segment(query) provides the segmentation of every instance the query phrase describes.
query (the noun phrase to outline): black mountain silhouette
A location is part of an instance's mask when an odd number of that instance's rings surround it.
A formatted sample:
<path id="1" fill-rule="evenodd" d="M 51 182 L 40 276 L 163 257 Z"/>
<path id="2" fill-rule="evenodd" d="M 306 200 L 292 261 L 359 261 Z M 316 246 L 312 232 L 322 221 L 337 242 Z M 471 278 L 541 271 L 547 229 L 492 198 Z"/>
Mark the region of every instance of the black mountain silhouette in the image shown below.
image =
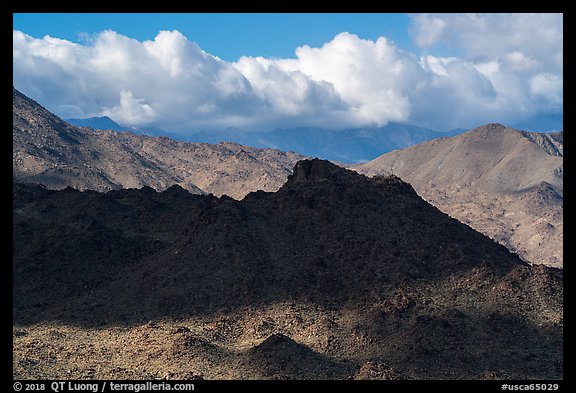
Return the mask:
<path id="1" fill-rule="evenodd" d="M 223 371 L 207 371 L 213 378 L 249 375 L 265 378 L 347 378 L 360 369 L 359 375 L 401 376 L 408 378 L 487 378 L 494 375 L 515 378 L 562 378 L 562 270 L 541 266 L 531 267 L 502 246 L 443 213 L 420 198 L 409 184 L 394 176 L 370 178 L 316 159 L 299 161 L 285 184 L 276 192 L 253 192 L 239 202 L 230 198 L 191 194 L 176 185 L 161 193 L 148 188 L 102 192 L 67 190 L 54 191 L 35 185 L 13 183 L 13 314 L 16 325 L 31 326 L 42 321 L 94 329 L 121 327 L 134 330 L 151 321 L 177 321 L 204 335 L 207 351 L 197 362 L 220 362 Z M 246 370 L 268 360 L 290 364 L 273 364 L 253 375 Z M 294 365 L 300 355 L 302 361 L 317 364 L 306 373 Z M 254 346 L 238 356 L 245 346 Z"/>

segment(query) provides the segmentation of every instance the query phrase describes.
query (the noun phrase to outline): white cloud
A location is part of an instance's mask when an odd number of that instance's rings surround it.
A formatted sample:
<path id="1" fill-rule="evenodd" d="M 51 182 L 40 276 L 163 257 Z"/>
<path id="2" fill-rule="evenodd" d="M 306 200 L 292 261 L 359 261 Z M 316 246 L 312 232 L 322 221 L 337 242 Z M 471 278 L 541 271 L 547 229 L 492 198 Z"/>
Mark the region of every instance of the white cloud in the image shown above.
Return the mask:
<path id="1" fill-rule="evenodd" d="M 562 112 L 563 68 L 563 14 L 543 13 L 541 14 L 421 14 L 413 16 L 411 31 L 416 43 L 425 49 L 432 50 L 436 44 L 442 44 L 462 53 L 458 61 L 472 64 L 491 85 L 494 92 L 492 99 L 479 101 L 478 110 L 501 121 L 517 122 L 540 112 Z M 478 114 L 470 113 L 471 117 L 487 118 Z M 459 106 L 466 105 L 462 101 Z"/>
<path id="2" fill-rule="evenodd" d="M 330 83 L 339 95 L 350 106 L 347 115 L 352 123 L 367 125 L 384 125 L 390 121 L 407 121 L 410 111 L 410 104 L 407 95 L 405 80 L 419 79 L 421 71 L 414 57 L 401 51 L 383 37 L 375 41 L 361 39 L 357 36 L 349 33 L 342 33 L 320 48 L 301 47 L 296 50 L 297 60 L 282 60 L 277 62 L 280 67 L 288 71 L 299 71 L 306 75 L 310 76 L 313 81 Z"/>
<path id="3" fill-rule="evenodd" d="M 141 42 L 111 31 L 104 31 L 80 44 L 47 36 L 37 39 L 18 31 L 13 32 L 14 86 L 63 117 L 109 116 L 121 124 L 143 126 L 152 124 L 171 131 L 214 129 L 232 126 L 247 129 L 260 129 L 296 126 L 316 126 L 332 128 L 383 125 L 391 121 L 410 122 L 438 129 L 473 126 L 492 121 L 516 122 L 540 111 L 561 111 L 563 82 L 562 73 L 562 17 L 557 15 L 491 15 L 451 14 L 447 15 L 415 15 L 411 31 L 417 43 L 426 49 L 440 43 L 460 49 L 462 56 L 441 57 L 428 54 L 421 56 L 401 50 L 383 36 L 372 42 L 345 31 L 320 47 L 296 47 L 294 59 L 270 59 L 259 57 L 241 57 L 237 62 L 228 63 L 208 53 L 177 31 L 161 31 L 154 40 Z"/>
<path id="4" fill-rule="evenodd" d="M 502 56 L 503 63 L 511 70 L 520 71 L 528 71 L 538 66 L 538 61 L 527 55 L 519 51 L 513 51 Z"/>
<path id="5" fill-rule="evenodd" d="M 466 58 L 476 61 L 484 61 L 508 55 L 515 52 L 520 53 L 529 58 L 538 59 L 543 67 L 550 64 L 549 59 L 562 52 L 563 44 L 563 15 L 550 13 L 515 13 L 467 14 L 449 13 L 451 14 L 419 14 L 413 16 L 411 30 L 416 43 L 422 47 L 427 48 L 439 43 L 462 50 Z"/>
<path id="6" fill-rule="evenodd" d="M 563 80 L 556 75 L 547 73 L 540 73 L 530 78 L 529 84 L 531 93 L 536 96 L 540 96 L 553 103 L 559 105 L 561 105 L 563 101 L 562 97 L 563 89 Z"/>
<path id="7" fill-rule="evenodd" d="M 229 126 L 229 121 L 252 117 L 263 104 L 243 75 L 230 64 L 202 51 L 198 46 L 176 31 L 161 31 L 153 41 L 140 42 L 109 30 L 102 32 L 86 46 L 47 37 L 37 39 L 15 30 L 13 36 L 13 66 L 15 87 L 30 95 L 58 114 L 64 115 L 72 105 L 83 110 L 75 116 L 108 115 L 118 122 L 128 125 L 143 125 L 152 124 L 172 130 L 183 131 L 196 128 Z"/>
<path id="8" fill-rule="evenodd" d="M 112 108 L 103 107 L 102 114 L 115 119 L 123 119 L 123 122 L 134 125 L 145 124 L 155 120 L 157 117 L 156 111 L 142 99 L 134 98 L 133 93 L 129 90 L 121 90 L 120 95 L 120 103 Z"/>
<path id="9" fill-rule="evenodd" d="M 246 77 L 266 105 L 268 110 L 280 119 L 298 125 L 295 121 L 303 121 L 315 125 L 325 124 L 331 126 L 335 119 L 342 117 L 341 121 L 345 121 L 346 113 L 349 105 L 341 99 L 334 89 L 333 85 L 324 81 L 315 81 L 308 75 L 299 70 L 288 70 L 282 67 L 280 62 L 261 58 L 242 57 L 233 66 Z"/>

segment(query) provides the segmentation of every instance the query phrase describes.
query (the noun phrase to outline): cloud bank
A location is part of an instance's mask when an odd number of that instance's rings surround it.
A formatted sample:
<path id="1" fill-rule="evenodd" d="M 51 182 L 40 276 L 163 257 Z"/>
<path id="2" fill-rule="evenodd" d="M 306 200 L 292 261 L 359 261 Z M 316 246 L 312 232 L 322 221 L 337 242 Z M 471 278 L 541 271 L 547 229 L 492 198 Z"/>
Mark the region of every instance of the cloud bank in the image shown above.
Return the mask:
<path id="1" fill-rule="evenodd" d="M 195 43 L 176 31 L 160 31 L 154 40 L 141 42 L 111 31 L 103 31 L 84 45 L 48 36 L 38 39 L 17 30 L 13 31 L 14 86 L 62 117 L 108 116 L 124 125 L 142 126 L 153 125 L 176 132 L 218 129 L 231 126 L 258 130 L 297 126 L 315 126 L 331 128 L 382 126 L 391 121 L 407 122 L 441 130 L 459 127 L 470 127 L 493 121 L 511 123 L 523 120 L 537 113 L 561 113 L 563 101 L 563 19 L 561 14 L 451 14 L 445 15 L 423 14 L 413 16 L 411 31 L 413 39 L 423 49 L 420 55 L 403 51 L 383 36 L 372 42 L 345 31 L 320 47 L 303 46 L 295 49 L 295 59 L 271 59 L 259 57 L 242 57 L 233 63 L 223 61 L 216 56 L 205 52 Z M 456 57 L 433 56 L 434 47 L 440 43 L 460 54 Z"/>

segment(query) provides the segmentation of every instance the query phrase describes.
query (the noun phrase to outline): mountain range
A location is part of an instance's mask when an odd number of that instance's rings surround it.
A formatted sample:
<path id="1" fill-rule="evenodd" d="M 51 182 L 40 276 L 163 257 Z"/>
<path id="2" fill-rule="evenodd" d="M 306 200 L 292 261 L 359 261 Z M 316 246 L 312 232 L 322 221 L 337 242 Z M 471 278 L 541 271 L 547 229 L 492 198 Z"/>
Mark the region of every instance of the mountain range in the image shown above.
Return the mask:
<path id="1" fill-rule="evenodd" d="M 454 136 L 469 130 L 462 127 L 445 131 L 437 131 L 409 124 L 392 122 L 383 127 L 359 128 L 332 130 L 315 127 L 279 128 L 272 131 L 249 132 L 232 127 L 218 131 L 198 132 L 185 135 L 173 132 L 168 132 L 156 127 L 147 127 L 143 128 L 123 126 L 104 116 L 79 119 L 64 119 L 68 123 L 78 126 L 84 126 L 99 130 L 129 131 L 138 134 L 153 136 L 162 136 L 181 141 L 214 143 L 225 142 L 235 142 L 243 145 L 261 148 L 272 148 L 284 151 L 294 151 L 308 156 L 321 158 L 343 163 L 364 163 L 390 151 L 404 148 L 438 138 Z M 510 128 L 535 132 L 563 131 L 563 116 L 559 114 L 538 114 L 524 121 L 512 124 Z"/>
<path id="2" fill-rule="evenodd" d="M 40 185 L 13 183 L 13 374 L 15 379 L 232 379 L 563 379 L 563 271 L 542 265 L 530 266 L 503 247 L 421 199 L 410 185 L 394 176 L 368 178 L 323 160 L 299 160 L 284 185 L 275 192 L 255 191 L 239 201 L 230 198 L 191 194 L 177 185 L 158 193 L 150 188 L 114 190 L 104 193 L 68 189 L 52 191 Z"/>
<path id="3" fill-rule="evenodd" d="M 86 189 L 104 191 L 113 189 L 151 187 L 160 191 L 176 184 L 193 193 L 212 193 L 219 196 L 224 194 L 239 199 L 253 190 L 276 190 L 282 185 L 295 163 L 305 156 L 290 152 L 286 153 L 273 149 L 260 149 L 243 146 L 235 143 L 222 143 L 214 145 L 205 143 L 188 143 L 161 137 L 151 137 L 127 132 L 105 131 L 73 126 L 51 113 L 34 101 L 14 89 L 13 96 L 13 177 L 20 181 L 38 183 L 57 189 L 69 186 L 82 190 Z"/>
<path id="4" fill-rule="evenodd" d="M 425 141 L 456 134 L 464 130 L 458 129 L 447 132 L 439 132 L 413 125 L 398 123 L 390 123 L 383 127 L 334 130 L 306 127 L 286 129 L 279 129 L 269 132 L 246 132 L 232 128 L 217 132 L 196 133 L 189 136 L 188 140 L 201 142 L 216 143 L 222 141 L 232 141 L 246 145 L 263 148 L 271 147 L 286 151 L 295 151 L 305 155 L 345 163 L 355 163 L 368 161 L 384 153 L 397 149 L 407 147 Z"/>
<path id="5" fill-rule="evenodd" d="M 512 124 L 512 128 L 528 131 L 537 132 L 554 132 L 563 131 L 563 114 L 538 114 L 524 121 Z"/>
<path id="6" fill-rule="evenodd" d="M 180 134 L 168 132 L 153 126 L 144 128 L 123 126 L 119 124 L 107 116 L 98 116 L 100 117 L 78 118 L 67 118 L 62 120 L 72 125 L 80 127 L 88 127 L 97 130 L 103 130 L 101 131 L 111 130 L 119 132 L 130 132 L 136 134 L 152 136 L 162 136 L 177 140 L 185 140 L 185 138 Z"/>
<path id="7" fill-rule="evenodd" d="M 563 267 L 563 133 L 537 133 L 514 130 L 499 124 L 490 124 L 450 138 L 442 138 L 385 154 L 371 162 L 355 166 L 356 170 L 368 175 L 394 174 L 409 182 L 422 197 L 445 212 L 505 245 L 528 261 Z"/>
<path id="8" fill-rule="evenodd" d="M 451 137 L 441 138 L 385 154 L 349 170 L 330 162 L 278 150 L 249 147 L 230 142 L 214 144 L 185 142 L 121 131 L 72 126 L 13 89 L 13 259 L 13 378 L 18 379 L 563 379 L 563 276 L 562 263 L 563 133 L 535 134 L 491 124 Z"/>
<path id="9" fill-rule="evenodd" d="M 293 151 L 305 155 L 345 163 L 355 163 L 368 161 L 382 154 L 393 150 L 410 146 L 428 140 L 455 135 L 466 130 L 456 129 L 445 132 L 440 132 L 412 125 L 392 122 L 383 127 L 362 128 L 335 130 L 313 127 L 303 127 L 283 129 L 279 128 L 272 131 L 252 132 L 244 131 L 237 128 L 228 128 L 220 131 L 198 132 L 187 135 L 167 132 L 156 128 L 141 129 L 133 127 L 124 127 L 107 117 L 95 117 L 83 119 L 64 119 L 71 124 L 101 130 L 130 131 L 135 133 L 153 136 L 163 136 L 178 140 L 193 142 L 202 142 L 214 144 L 221 142 L 235 142 L 243 145 L 261 148 L 272 148 L 284 151 Z"/>
<path id="10" fill-rule="evenodd" d="M 499 242 L 531 263 L 563 267 L 563 133 L 538 133 L 519 131 L 496 124 L 491 124 L 451 137 L 440 138 L 388 153 L 368 163 L 348 166 L 368 175 L 393 173 L 410 182 L 421 196 L 449 214 Z M 130 131 L 97 130 L 69 125 L 14 89 L 13 174 L 19 181 L 38 182 L 52 188 L 74 187 L 80 189 L 103 190 L 148 186 L 160 191 L 176 183 L 194 193 L 206 192 L 240 199 L 250 192 L 258 190 L 275 191 L 282 185 L 296 161 L 306 157 L 297 153 L 249 147 L 227 142 L 215 144 L 182 142 L 167 138 L 138 135 Z M 311 134 L 302 128 L 300 146 L 321 144 L 322 138 L 309 141 Z M 96 125 L 112 125 L 109 118 L 99 118 Z"/>

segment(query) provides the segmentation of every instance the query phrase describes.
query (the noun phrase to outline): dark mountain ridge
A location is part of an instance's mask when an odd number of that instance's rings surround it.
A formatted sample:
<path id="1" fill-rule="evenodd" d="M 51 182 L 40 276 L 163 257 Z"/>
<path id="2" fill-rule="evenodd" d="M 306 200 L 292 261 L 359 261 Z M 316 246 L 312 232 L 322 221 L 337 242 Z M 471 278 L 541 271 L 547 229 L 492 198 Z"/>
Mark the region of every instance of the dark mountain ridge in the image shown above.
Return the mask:
<path id="1" fill-rule="evenodd" d="M 532 267 L 500 245 L 422 201 L 409 184 L 394 176 L 369 178 L 318 159 L 297 162 L 292 175 L 277 192 L 253 191 L 240 202 L 227 197 L 192 195 L 176 185 L 160 193 L 152 189 L 114 190 L 104 193 L 67 189 L 55 192 L 36 185 L 13 184 L 13 322 L 24 327 L 50 322 L 107 332 L 119 328 L 138 334 L 141 325 L 177 323 L 196 333 L 179 346 L 184 349 L 164 355 L 163 362 L 177 368 L 183 351 L 192 350 L 185 367 L 203 369 L 209 378 L 254 375 L 259 378 L 343 378 L 366 375 L 401 376 L 405 378 L 485 378 L 489 375 L 547 379 L 562 378 L 562 270 L 540 266 Z M 171 343 L 175 336 L 161 336 L 163 330 L 147 330 L 146 334 Z M 103 368 L 113 370 L 114 363 L 96 359 Z M 21 375 L 35 375 L 33 369 L 19 368 Z M 306 371 L 297 366 L 299 360 L 311 366 Z M 120 370 L 103 375 L 126 376 Z"/>

